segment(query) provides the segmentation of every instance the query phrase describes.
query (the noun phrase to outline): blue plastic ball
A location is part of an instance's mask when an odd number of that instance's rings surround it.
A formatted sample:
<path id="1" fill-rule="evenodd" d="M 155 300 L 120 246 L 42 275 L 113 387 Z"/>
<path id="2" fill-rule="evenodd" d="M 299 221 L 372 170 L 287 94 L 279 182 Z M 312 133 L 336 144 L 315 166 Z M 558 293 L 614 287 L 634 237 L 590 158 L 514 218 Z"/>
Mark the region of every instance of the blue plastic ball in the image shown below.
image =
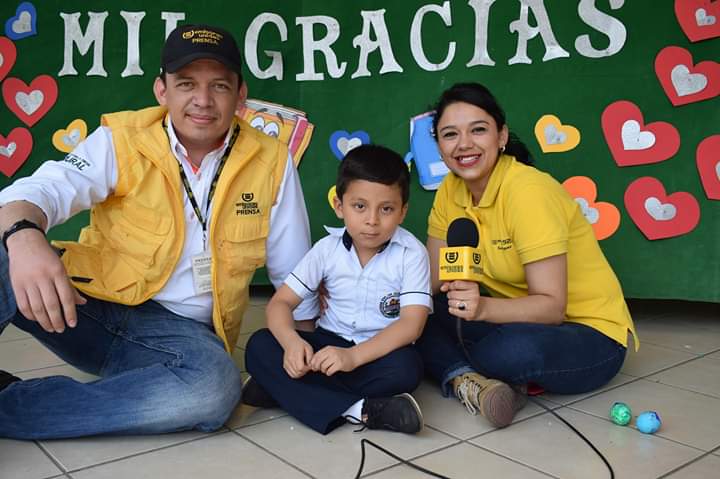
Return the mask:
<path id="1" fill-rule="evenodd" d="M 638 416 L 636 422 L 637 429 L 641 432 L 647 434 L 653 434 L 659 430 L 661 426 L 661 421 L 660 417 L 657 412 L 653 411 L 645 411 Z"/>

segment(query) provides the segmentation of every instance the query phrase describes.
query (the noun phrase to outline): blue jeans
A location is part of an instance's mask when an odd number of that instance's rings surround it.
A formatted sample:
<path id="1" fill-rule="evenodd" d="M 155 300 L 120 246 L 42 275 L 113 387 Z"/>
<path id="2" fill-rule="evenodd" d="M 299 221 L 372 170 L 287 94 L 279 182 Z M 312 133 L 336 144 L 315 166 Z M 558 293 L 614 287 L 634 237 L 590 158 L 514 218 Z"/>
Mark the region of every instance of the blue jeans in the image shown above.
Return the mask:
<path id="1" fill-rule="evenodd" d="M 332 376 L 311 372 L 298 379 L 291 378 L 283 368 L 284 351 L 268 329 L 261 329 L 252 335 L 247 344 L 246 355 L 247 370 L 253 377 L 289 414 L 321 434 L 327 434 L 345 422 L 342 413 L 363 398 L 385 397 L 412 391 L 418 386 L 423 376 L 422 361 L 414 347 L 406 346 L 395 350 L 350 372 L 338 372 Z M 327 330 L 318 327 L 314 332 L 297 331 L 317 352 L 325 346 L 352 347 L 353 343 Z"/>
<path id="2" fill-rule="evenodd" d="M 194 429 L 212 431 L 222 426 L 239 400 L 241 387 L 240 373 L 221 341 L 207 325 L 174 314 L 152 301 L 136 306 L 126 306 L 89 298 L 86 305 L 78 306 L 78 320 L 76 328 L 68 328 L 62 333 L 47 333 L 35 322 L 26 320 L 18 311 L 9 280 L 7 253 L 0 247 L 0 332 L 10 323 L 31 334 L 65 361 L 84 371 L 102 377 L 94 382 L 81 383 L 69 377 L 57 376 L 15 382 L 0 392 L 0 437 L 23 439 L 52 439 L 104 434 L 150 434 Z"/>
<path id="3" fill-rule="evenodd" d="M 451 393 L 450 381 L 457 375 L 472 371 L 476 371 L 487 377 L 501 380 L 512 385 L 532 382 L 553 393 L 566 394 L 578 394 L 597 389 L 615 376 L 623 364 L 626 348 L 593 328 L 580 324 L 566 322 L 560 325 L 547 325 L 528 323 L 495 324 L 484 322 L 462 321 L 461 328 L 463 342 L 472 360 L 468 360 L 458 339 L 456 318 L 449 314 L 446 294 L 440 294 L 434 297 L 434 313 L 428 320 L 422 336 L 416 344 L 425 364 L 427 373 L 439 382 L 445 397 Z"/>

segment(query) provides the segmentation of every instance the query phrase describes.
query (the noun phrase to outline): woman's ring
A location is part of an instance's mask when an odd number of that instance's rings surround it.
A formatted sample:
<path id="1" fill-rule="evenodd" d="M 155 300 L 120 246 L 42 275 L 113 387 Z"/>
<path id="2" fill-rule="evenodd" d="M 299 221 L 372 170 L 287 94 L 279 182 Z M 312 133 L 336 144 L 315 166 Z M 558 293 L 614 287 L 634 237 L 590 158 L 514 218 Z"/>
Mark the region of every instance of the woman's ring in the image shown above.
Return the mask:
<path id="1" fill-rule="evenodd" d="M 457 306 L 458 309 L 462 311 L 464 311 L 466 308 L 466 304 L 463 302 L 459 302 Z"/>

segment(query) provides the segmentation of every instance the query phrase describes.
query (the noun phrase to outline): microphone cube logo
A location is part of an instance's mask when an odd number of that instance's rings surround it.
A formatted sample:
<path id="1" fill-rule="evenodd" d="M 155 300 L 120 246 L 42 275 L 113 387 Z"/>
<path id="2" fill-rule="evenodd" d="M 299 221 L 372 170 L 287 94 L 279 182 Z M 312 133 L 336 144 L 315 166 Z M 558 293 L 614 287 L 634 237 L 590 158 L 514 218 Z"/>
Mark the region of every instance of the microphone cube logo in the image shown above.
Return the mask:
<path id="1" fill-rule="evenodd" d="M 449 251 L 445 253 L 445 260 L 450 264 L 454 263 L 458 260 L 459 256 L 458 252 L 456 251 Z"/>

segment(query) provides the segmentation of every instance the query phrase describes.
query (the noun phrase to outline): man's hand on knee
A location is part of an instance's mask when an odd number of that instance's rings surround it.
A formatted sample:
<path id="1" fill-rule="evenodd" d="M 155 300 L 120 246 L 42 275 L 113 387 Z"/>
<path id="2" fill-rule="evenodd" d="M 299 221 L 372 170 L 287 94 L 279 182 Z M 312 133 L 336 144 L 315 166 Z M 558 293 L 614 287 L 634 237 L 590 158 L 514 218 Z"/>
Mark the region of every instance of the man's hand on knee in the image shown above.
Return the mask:
<path id="1" fill-rule="evenodd" d="M 85 304 L 86 300 L 80 296 L 68 280 L 66 271 L 62 262 L 40 231 L 29 229 L 14 233 L 7 241 L 10 279 L 19 312 L 29 320 L 38 322 L 45 331 L 62 333 L 66 326 L 75 327 L 77 322 L 76 305 Z"/>

